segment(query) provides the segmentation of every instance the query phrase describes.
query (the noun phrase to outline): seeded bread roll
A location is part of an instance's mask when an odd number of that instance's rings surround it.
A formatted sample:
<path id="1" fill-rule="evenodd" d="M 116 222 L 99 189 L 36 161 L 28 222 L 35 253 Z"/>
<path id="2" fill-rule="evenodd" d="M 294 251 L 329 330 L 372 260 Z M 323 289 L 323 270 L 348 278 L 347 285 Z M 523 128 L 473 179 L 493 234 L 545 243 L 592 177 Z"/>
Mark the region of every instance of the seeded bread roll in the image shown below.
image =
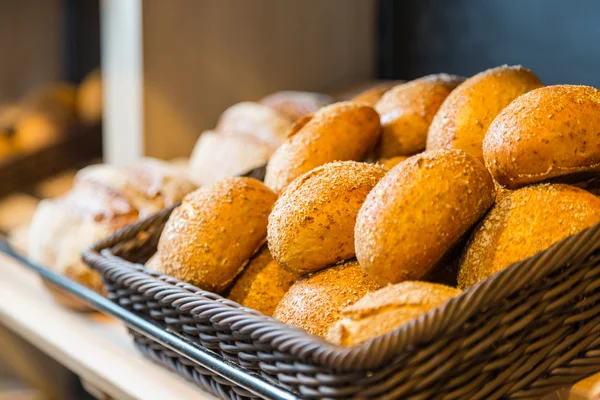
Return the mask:
<path id="1" fill-rule="evenodd" d="M 482 143 L 486 132 L 493 119 L 512 101 L 524 93 L 543 86 L 533 72 L 520 66 L 510 66 L 505 65 L 482 72 L 468 79 L 456 88 L 446 99 L 434 117 L 430 127 L 427 139 L 427 150 L 446 148 L 451 148 L 463 150 L 483 162 Z"/>
<path id="2" fill-rule="evenodd" d="M 295 180 L 283 190 L 269 217 L 268 234 L 269 248 L 273 256 L 282 267 L 293 273 L 302 274 L 319 270 L 348 259 L 355 258 L 354 241 L 354 228 L 356 216 L 368 193 L 387 172 L 385 168 L 378 165 L 349 161 L 325 164 L 310 171 Z"/>
<path id="3" fill-rule="evenodd" d="M 514 188 L 560 176 L 600 171 L 600 139 L 598 128 L 600 124 L 600 90 L 586 86 L 558 85 L 536 89 L 518 98 L 509 105 L 494 119 L 484 139 L 483 152 L 486 165 L 494 178 L 499 184 Z"/>
<path id="4" fill-rule="evenodd" d="M 426 282 L 410 281 L 384 287 L 368 294 L 352 305 L 341 310 L 342 318 L 330 327 L 326 338 L 335 344 L 346 346 L 353 346 L 364 342 L 375 337 L 383 335 L 429 311 L 441 305 L 451 298 L 461 293 L 460 290 L 443 285 Z"/>
<path id="5" fill-rule="evenodd" d="M 396 156 L 396 157 L 380 159 L 377 162 L 378 164 L 383 166 L 388 169 L 391 169 L 401 162 L 407 159 L 409 157 L 405 156 Z"/>
<path id="6" fill-rule="evenodd" d="M 358 214 L 355 230 L 355 243 L 357 257 L 366 274 L 382 285 L 420 279 L 426 275 L 442 257 L 492 205 L 494 197 L 494 184 L 483 165 L 463 151 L 442 149 L 423 153 L 409 158 L 392 169 L 375 187 L 369 194 Z"/>
<path id="7" fill-rule="evenodd" d="M 458 283 L 460 288 L 465 288 L 488 277 L 518 261 L 533 255 L 559 241 L 591 226 L 600 221 L 600 199 L 582 189 L 562 184 L 543 184 L 506 192 L 499 200 L 476 230 L 469 242 L 459 268 Z"/>
<path id="8" fill-rule="evenodd" d="M 285 143 L 277 149 L 267 165 L 265 180 L 266 185 L 277 193 L 299 176 L 319 166 L 332 161 L 361 160 L 373 149 L 380 132 L 379 116 L 373 108 L 361 104 L 350 102 L 334 103 L 321 109 L 311 116 L 306 116 L 299 120 L 292 128 Z"/>
<path id="9" fill-rule="evenodd" d="M 298 281 L 290 288 L 277 307 L 273 317 L 279 320 L 298 327 L 313 335 L 325 337 L 330 325 L 339 319 L 341 309 L 352 304 L 369 292 L 379 289 L 378 285 L 363 273 L 359 264 L 355 260 L 341 265 L 331 267 L 313 274 L 308 275 Z"/>
<path id="10" fill-rule="evenodd" d="M 158 246 L 161 264 L 161 272 L 204 289 L 218 293 L 224 290 L 242 270 L 250 258 L 265 241 L 268 216 L 277 196 L 260 182 L 251 178 L 226 178 L 214 184 L 203 187 L 187 195 L 180 206 L 171 215 L 161 235 Z"/>
<path id="11" fill-rule="evenodd" d="M 268 316 L 272 316 L 278 304 L 289 289 L 301 276 L 287 271 L 280 267 L 273 259 L 266 245 L 264 245 L 261 249 L 251 260 L 245 269 L 236 280 L 230 292 L 228 298 L 246 307 L 254 309 Z"/>
<path id="12" fill-rule="evenodd" d="M 258 102 L 272 108 L 289 119 L 291 121 L 295 121 L 304 116 L 315 112 L 321 108 L 334 102 L 332 97 L 324 94 L 299 91 L 280 91 L 265 97 Z"/>
<path id="13" fill-rule="evenodd" d="M 376 111 L 380 114 L 382 129 L 381 137 L 376 150 L 380 158 L 387 158 L 401 155 L 406 156 L 415 154 L 425 149 L 429 127 L 435 114 L 440 107 L 442 103 L 455 87 L 464 81 L 464 78 L 446 74 L 431 75 L 402 84 L 396 86 L 385 93 L 375 106 Z"/>

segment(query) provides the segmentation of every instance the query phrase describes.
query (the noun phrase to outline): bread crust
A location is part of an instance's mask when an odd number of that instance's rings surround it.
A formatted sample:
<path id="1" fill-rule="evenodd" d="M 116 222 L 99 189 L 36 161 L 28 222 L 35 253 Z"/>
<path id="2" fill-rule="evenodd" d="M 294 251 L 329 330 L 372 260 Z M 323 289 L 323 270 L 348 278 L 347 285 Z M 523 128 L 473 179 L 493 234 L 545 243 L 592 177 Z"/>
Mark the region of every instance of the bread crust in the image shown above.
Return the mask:
<path id="1" fill-rule="evenodd" d="M 521 66 L 508 66 L 504 65 L 484 71 L 468 79 L 458 86 L 445 100 L 434 117 L 429 129 L 426 148 L 430 150 L 442 148 L 450 148 L 461 149 L 483 162 L 482 143 L 486 132 L 495 117 L 512 101 L 524 93 L 543 86 L 533 72 Z"/>
<path id="2" fill-rule="evenodd" d="M 291 272 L 301 274 L 313 272 L 355 257 L 354 242 L 354 227 L 358 212 L 368 194 L 381 178 L 387 173 L 387 169 L 379 165 L 350 161 L 325 164 L 310 171 L 298 178 L 283 190 L 269 217 L 268 234 L 269 247 L 273 256 L 282 267 Z"/>
<path id="3" fill-rule="evenodd" d="M 477 221 L 493 203 L 494 195 L 493 181 L 483 165 L 463 151 L 442 149 L 423 153 L 409 158 L 392 169 L 375 187 L 369 194 L 358 214 L 355 230 L 355 244 L 357 257 L 365 272 L 381 285 L 421 279 L 431 270 L 442 257 Z"/>
<path id="4" fill-rule="evenodd" d="M 218 293 L 223 291 L 242 270 L 250 258 L 265 241 L 268 215 L 277 196 L 260 182 L 251 178 L 226 178 L 212 185 L 201 188 L 187 195 L 184 199 L 181 206 L 174 210 L 161 235 L 158 246 L 162 268 L 161 272 L 204 289 Z"/>
<path id="5" fill-rule="evenodd" d="M 368 292 L 380 288 L 377 284 L 363 273 L 359 264 L 355 260 L 340 265 L 331 267 L 313 274 L 309 274 L 295 283 L 289 290 L 278 305 L 274 314 L 274 318 L 303 329 L 309 333 L 318 336 L 325 337 L 329 326 L 340 318 L 340 309 L 354 303 Z"/>
<path id="6" fill-rule="evenodd" d="M 600 170 L 600 91 L 589 86 L 557 85 L 534 90 L 518 98 L 505 108 L 494 120 L 486 134 L 483 144 L 483 153 L 486 165 L 493 177 L 499 184 L 513 189 L 524 185 L 562 176 Z"/>
<path id="7" fill-rule="evenodd" d="M 476 229 L 467 245 L 459 267 L 458 284 L 460 288 L 465 288 L 490 276 L 516 262 L 529 257 L 563 239 L 593 225 L 600 220 L 600 199 L 582 189 L 562 184 L 542 184 L 505 192 Z"/>
<path id="8" fill-rule="evenodd" d="M 265 180 L 266 185 L 277 193 L 299 176 L 317 167 L 329 162 L 352 160 L 358 161 L 363 159 L 373 148 L 379 136 L 380 130 L 379 116 L 373 108 L 362 104 L 350 102 L 343 102 L 330 105 L 321 109 L 310 116 L 303 117 L 292 127 L 285 143 L 276 150 L 267 165 Z"/>
<path id="9" fill-rule="evenodd" d="M 342 318 L 328 329 L 327 339 L 335 344 L 346 346 L 353 346 L 389 332 L 436 307 L 441 305 L 451 298 L 461 293 L 458 289 L 443 285 L 428 282 L 408 281 L 393 285 L 389 285 L 376 291 L 368 293 L 354 304 L 345 308 L 341 312 Z"/>
<path id="10" fill-rule="evenodd" d="M 429 127 L 435 115 L 442 103 L 455 87 L 464 81 L 463 77 L 445 74 L 436 74 L 427 76 L 405 83 L 396 86 L 387 91 L 375 105 L 375 109 L 381 116 L 382 133 L 376 151 L 379 157 L 388 158 L 401 155 L 406 156 L 415 154 L 425 149 Z"/>

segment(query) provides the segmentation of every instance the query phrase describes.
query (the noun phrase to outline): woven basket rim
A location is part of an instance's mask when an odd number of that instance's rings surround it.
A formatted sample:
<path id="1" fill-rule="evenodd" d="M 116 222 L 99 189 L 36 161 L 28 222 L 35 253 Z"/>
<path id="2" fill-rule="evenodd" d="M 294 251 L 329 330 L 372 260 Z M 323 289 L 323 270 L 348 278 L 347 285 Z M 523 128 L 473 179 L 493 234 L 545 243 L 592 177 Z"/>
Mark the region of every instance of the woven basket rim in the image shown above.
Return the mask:
<path id="1" fill-rule="evenodd" d="M 344 347 L 332 344 L 322 338 L 311 335 L 302 330 L 251 310 L 211 292 L 205 291 L 167 276 L 147 269 L 141 265 L 128 262 L 110 253 L 110 248 L 119 243 L 133 238 L 150 227 L 158 219 L 166 219 L 179 204 L 175 204 L 150 217 L 123 228 L 85 250 L 82 255 L 85 262 L 100 273 L 110 272 L 130 273 L 129 279 L 140 284 L 159 280 L 157 286 L 169 284 L 170 293 L 174 293 L 170 300 L 180 307 L 193 302 L 199 304 L 206 299 L 211 319 L 250 335 L 252 339 L 269 344 L 276 350 L 318 365 L 340 371 L 368 370 L 378 368 L 413 347 L 433 340 L 437 337 L 460 329 L 463 323 L 489 305 L 503 300 L 566 265 L 579 263 L 600 248 L 600 222 L 589 228 L 556 243 L 550 247 L 524 260 L 515 263 L 485 280 L 471 286 L 442 305 L 385 334 L 353 347 Z"/>

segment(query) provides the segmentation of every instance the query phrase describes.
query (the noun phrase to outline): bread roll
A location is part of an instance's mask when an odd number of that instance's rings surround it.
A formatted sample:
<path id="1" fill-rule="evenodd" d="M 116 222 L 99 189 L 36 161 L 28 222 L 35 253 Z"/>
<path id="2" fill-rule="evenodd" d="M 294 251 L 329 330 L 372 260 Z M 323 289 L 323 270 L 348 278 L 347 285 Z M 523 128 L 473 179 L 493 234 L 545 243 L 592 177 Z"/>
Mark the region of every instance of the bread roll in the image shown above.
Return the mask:
<path id="1" fill-rule="evenodd" d="M 66 82 L 55 82 L 40 86 L 26 96 L 23 102 L 23 108 L 26 113 L 42 114 L 48 116 L 55 124 L 65 127 L 70 126 L 76 122 L 76 98 L 77 90 L 74 84 Z"/>
<path id="2" fill-rule="evenodd" d="M 385 93 L 395 86 L 396 86 L 404 82 L 401 81 L 390 81 L 388 82 L 380 83 L 375 86 L 369 88 L 352 98 L 352 101 L 365 104 L 371 107 L 375 107 L 375 106 Z"/>
<path id="3" fill-rule="evenodd" d="M 212 184 L 224 178 L 241 175 L 266 164 L 274 150 L 270 145 L 257 140 L 249 136 L 237 135 L 223 135 L 213 131 L 205 131 L 197 141 L 190 158 L 189 171 L 190 179 L 199 186 Z"/>
<path id="4" fill-rule="evenodd" d="M 398 156 L 394 157 L 385 159 L 380 159 L 376 162 L 388 169 L 391 169 L 401 162 L 407 159 L 409 157 L 405 156 Z"/>
<path id="5" fill-rule="evenodd" d="M 246 307 L 254 309 L 268 316 L 272 316 L 278 304 L 293 283 L 300 279 L 300 275 L 294 274 L 287 271 L 280 267 L 273 259 L 266 245 L 252 258 L 245 270 L 244 270 L 236 280 L 229 294 L 228 298 Z"/>
<path id="6" fill-rule="evenodd" d="M 323 164 L 334 161 L 361 160 L 372 150 L 378 138 L 380 130 L 379 117 L 373 108 L 361 104 L 350 102 L 334 103 L 319 110 L 311 117 L 305 117 L 298 121 L 291 130 L 285 143 L 274 153 L 267 166 L 265 182 L 271 189 L 277 193 L 299 176 Z"/>
<path id="7" fill-rule="evenodd" d="M 215 130 L 223 134 L 249 136 L 270 146 L 275 149 L 285 141 L 288 131 L 292 123 L 288 118 L 268 106 L 253 102 L 243 102 L 234 105 L 225 110 L 220 117 Z"/>
<path id="8" fill-rule="evenodd" d="M 454 296 L 460 294 L 460 290 L 447 286 L 426 282 L 408 281 L 385 287 L 367 294 L 354 304 L 345 308 L 341 312 L 342 318 L 330 327 L 326 338 L 335 344 L 346 346 L 353 346 L 387 333 L 397 328 L 427 312 L 441 305 Z"/>
<path id="9" fill-rule="evenodd" d="M 269 217 L 268 234 L 269 249 L 277 262 L 288 271 L 300 274 L 314 272 L 345 260 L 355 258 L 354 241 L 354 228 L 356 216 L 368 193 L 387 172 L 385 168 L 378 165 L 350 161 L 329 163 L 314 169 L 299 177 L 283 190 Z"/>
<path id="10" fill-rule="evenodd" d="M 157 160 L 142 160 L 139 165 L 130 167 L 120 167 L 105 165 L 86 167 L 76 175 L 73 188 L 65 196 L 50 200 L 42 200 L 35 211 L 29 229 L 27 249 L 28 255 L 32 260 L 87 286 L 101 293 L 102 287 L 100 275 L 86 266 L 81 259 L 81 252 L 95 242 L 113 233 L 118 229 L 180 200 L 186 192 L 193 187 L 184 177 L 180 176 Z"/>
<path id="11" fill-rule="evenodd" d="M 243 269 L 250 258 L 259 248 L 265 242 L 268 216 L 277 196 L 260 182 L 250 178 L 226 178 L 214 184 L 200 188 L 185 197 L 181 206 L 172 213 L 161 235 L 158 246 L 162 267 L 161 272 L 206 290 L 219 293 L 223 291 Z"/>
<path id="12" fill-rule="evenodd" d="M 470 240 L 459 268 L 458 283 L 460 288 L 465 288 L 492 275 L 516 262 L 538 253 L 565 238 L 591 226 L 600 221 L 600 199 L 582 189 L 562 184 L 543 184 L 506 192 L 498 201 L 477 229 Z"/>
<path id="13" fill-rule="evenodd" d="M 77 90 L 76 106 L 79 119 L 85 124 L 90 125 L 100 123 L 102 119 L 103 102 L 102 79 L 101 71 L 97 69 L 89 73 L 83 80 Z"/>
<path id="14" fill-rule="evenodd" d="M 324 94 L 299 91 L 280 91 L 265 97 L 258 102 L 269 107 L 270 107 L 286 117 L 291 121 L 295 121 L 304 116 L 315 112 L 321 108 L 334 102 L 332 97 Z"/>
<path id="15" fill-rule="evenodd" d="M 446 74 L 439 74 L 428 76 L 398 85 L 387 91 L 377 103 L 375 107 L 381 118 L 382 132 L 377 148 L 378 157 L 387 158 L 401 155 L 406 156 L 415 154 L 425 149 L 429 127 L 435 114 L 440 107 L 442 103 L 455 87 L 465 80 L 464 78 Z"/>
<path id="16" fill-rule="evenodd" d="M 14 146 L 21 152 L 26 153 L 30 153 L 50 146 L 58 141 L 66 132 L 66 127 L 58 122 L 47 114 L 35 112 L 27 112 L 20 118 L 15 127 L 15 133 L 13 139 Z"/>
<path id="17" fill-rule="evenodd" d="M 299 327 L 313 335 L 325 337 L 330 325 L 339 319 L 341 309 L 354 303 L 370 291 L 376 290 L 380 287 L 362 272 L 360 265 L 355 260 L 341 265 L 331 267 L 313 274 L 308 275 L 295 283 L 289 290 L 278 305 L 273 317 L 283 322 Z"/>
<path id="18" fill-rule="evenodd" d="M 423 153 L 409 158 L 392 169 L 375 187 L 369 194 L 358 214 L 355 230 L 355 241 L 357 257 L 365 272 L 381 285 L 423 278 L 442 257 L 492 205 L 494 198 L 494 188 L 492 180 L 483 165 L 463 151 L 442 149 Z"/>
<path id="19" fill-rule="evenodd" d="M 600 125 L 600 91 L 594 88 L 585 86 L 558 85 L 536 89 L 518 98 L 509 105 L 495 118 L 486 135 L 483 146 L 483 153 L 486 165 L 494 178 L 499 184 L 514 188 L 560 176 L 600 170 L 600 137 L 597 130 Z"/>
<path id="20" fill-rule="evenodd" d="M 430 127 L 427 139 L 427 150 L 446 148 L 453 148 L 463 150 L 483 162 L 482 143 L 485 134 L 493 119 L 512 101 L 524 93 L 543 86 L 533 72 L 520 66 L 510 66 L 505 65 L 482 72 L 468 79 L 456 88 L 446 99 L 434 117 Z"/>

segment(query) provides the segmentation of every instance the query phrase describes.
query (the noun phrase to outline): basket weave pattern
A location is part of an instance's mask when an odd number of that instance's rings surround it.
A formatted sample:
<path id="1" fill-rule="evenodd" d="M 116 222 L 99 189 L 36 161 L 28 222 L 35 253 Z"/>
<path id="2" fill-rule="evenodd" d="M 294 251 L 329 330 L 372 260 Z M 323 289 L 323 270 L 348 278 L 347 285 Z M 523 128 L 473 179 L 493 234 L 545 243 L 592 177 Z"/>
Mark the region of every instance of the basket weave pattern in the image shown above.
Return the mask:
<path id="1" fill-rule="evenodd" d="M 278 385 L 309 399 L 371 398 L 456 399 L 538 398 L 553 390 L 570 385 L 600 369 L 600 224 L 564 240 L 547 250 L 514 265 L 465 291 L 442 306 L 381 337 L 351 348 L 339 347 L 216 295 L 146 269 L 141 265 L 155 252 L 159 236 L 173 207 L 120 231 L 83 253 L 85 261 L 103 275 L 110 298 L 122 306 L 173 331 Z M 138 347 L 147 355 L 219 397 L 231 399 L 251 398 L 252 394 L 139 334 L 134 334 Z"/>

